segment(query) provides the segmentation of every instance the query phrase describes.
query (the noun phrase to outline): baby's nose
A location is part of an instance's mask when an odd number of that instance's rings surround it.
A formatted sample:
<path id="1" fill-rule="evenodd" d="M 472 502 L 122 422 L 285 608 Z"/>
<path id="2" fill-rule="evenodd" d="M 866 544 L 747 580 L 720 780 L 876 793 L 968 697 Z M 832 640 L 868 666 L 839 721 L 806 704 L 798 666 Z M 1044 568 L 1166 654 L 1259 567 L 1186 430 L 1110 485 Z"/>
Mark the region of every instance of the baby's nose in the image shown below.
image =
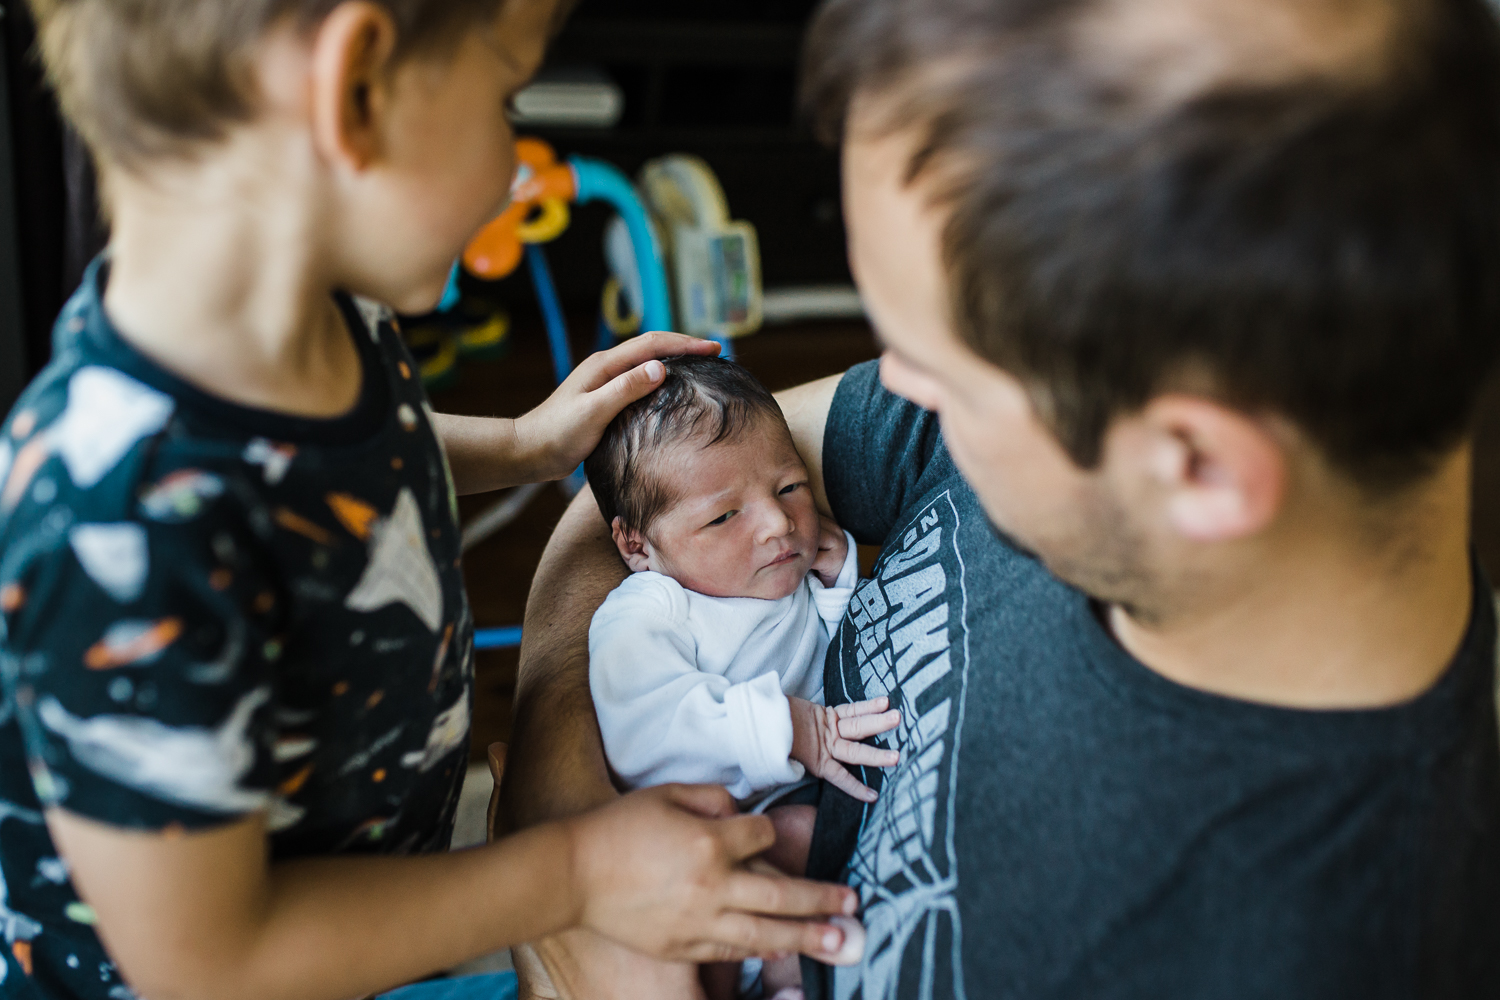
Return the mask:
<path id="1" fill-rule="evenodd" d="M 767 539 L 781 538 L 794 532 L 796 528 L 796 522 L 780 504 L 775 504 L 763 521 L 763 530 Z"/>

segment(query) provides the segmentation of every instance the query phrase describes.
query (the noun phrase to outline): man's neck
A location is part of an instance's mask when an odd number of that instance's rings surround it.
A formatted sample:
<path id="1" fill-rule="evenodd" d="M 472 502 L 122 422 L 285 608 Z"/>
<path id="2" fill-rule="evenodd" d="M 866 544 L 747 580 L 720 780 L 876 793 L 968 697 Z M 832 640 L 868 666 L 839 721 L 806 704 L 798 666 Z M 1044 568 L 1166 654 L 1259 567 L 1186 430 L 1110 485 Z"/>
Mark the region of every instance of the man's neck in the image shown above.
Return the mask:
<path id="1" fill-rule="evenodd" d="M 1239 584 L 1206 588 L 1214 598 L 1186 614 L 1146 623 L 1115 604 L 1108 609 L 1108 621 L 1119 643 L 1151 669 L 1180 684 L 1244 700 L 1307 709 L 1373 708 L 1406 702 L 1431 687 L 1443 673 L 1462 643 L 1474 599 L 1468 539 L 1469 453 L 1465 447 L 1389 523 L 1386 538 L 1375 538 L 1369 528 L 1319 531 L 1275 548 L 1261 565 L 1241 568 Z"/>
<path id="2" fill-rule="evenodd" d="M 311 417 L 330 417 L 349 410 L 359 395 L 360 373 L 357 353 L 331 299 L 331 286 L 315 199 L 305 178 L 277 178 L 237 165 L 250 160 L 223 154 L 204 162 L 167 168 L 163 180 L 147 183 L 122 175 L 109 184 L 113 209 L 110 276 L 103 305 L 122 337 L 150 358 L 208 392 L 240 404 Z"/>

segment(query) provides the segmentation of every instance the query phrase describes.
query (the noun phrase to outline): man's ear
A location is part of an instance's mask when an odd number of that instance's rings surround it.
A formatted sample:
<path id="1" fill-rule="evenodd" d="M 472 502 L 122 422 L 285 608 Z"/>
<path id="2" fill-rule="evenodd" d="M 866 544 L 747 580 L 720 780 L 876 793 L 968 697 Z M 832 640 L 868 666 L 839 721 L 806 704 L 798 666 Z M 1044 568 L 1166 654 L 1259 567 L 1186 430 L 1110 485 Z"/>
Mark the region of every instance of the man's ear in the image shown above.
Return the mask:
<path id="1" fill-rule="evenodd" d="M 1203 397 L 1169 394 L 1151 400 L 1141 414 L 1148 436 L 1149 473 L 1166 493 L 1166 512 L 1170 525 L 1183 537 L 1198 541 L 1227 541 L 1250 536 L 1266 528 L 1279 513 L 1285 495 L 1287 472 L 1285 445 L 1268 425 L 1248 414 Z"/>
<path id="2" fill-rule="evenodd" d="M 311 113 L 315 145 L 325 158 L 355 171 L 367 168 L 381 153 L 381 134 L 390 99 L 390 65 L 396 42 L 396 26 L 386 9 L 367 0 L 345 0 L 323 19 L 312 40 L 311 77 Z"/>
<path id="3" fill-rule="evenodd" d="M 623 560 L 632 572 L 642 572 L 650 569 L 650 555 L 646 548 L 646 543 L 643 535 L 634 529 L 625 528 L 620 517 L 616 516 L 613 520 L 611 526 L 612 537 Z"/>

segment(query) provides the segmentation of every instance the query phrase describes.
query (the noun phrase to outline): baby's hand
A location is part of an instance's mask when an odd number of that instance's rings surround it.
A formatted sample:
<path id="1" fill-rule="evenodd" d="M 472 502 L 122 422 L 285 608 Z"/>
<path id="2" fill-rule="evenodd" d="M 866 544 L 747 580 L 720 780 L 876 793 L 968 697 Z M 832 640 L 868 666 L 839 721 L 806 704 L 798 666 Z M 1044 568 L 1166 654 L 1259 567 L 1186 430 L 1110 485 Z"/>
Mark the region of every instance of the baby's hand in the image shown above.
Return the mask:
<path id="1" fill-rule="evenodd" d="M 820 525 L 818 548 L 818 553 L 811 570 L 826 587 L 834 587 L 847 556 L 848 546 L 846 537 L 841 527 L 830 518 L 819 515 Z"/>
<path id="2" fill-rule="evenodd" d="M 890 700 L 879 698 L 832 707 L 820 706 L 800 698 L 789 698 L 793 730 L 792 758 L 803 764 L 809 773 L 826 780 L 860 801 L 874 802 L 878 794 L 859 781 L 839 763 L 884 767 L 894 766 L 899 760 L 898 752 L 870 746 L 856 741 L 891 730 L 900 723 L 900 711 L 886 711 Z"/>
<path id="3" fill-rule="evenodd" d="M 572 472 L 595 448 L 607 425 L 627 405 L 659 387 L 665 370 L 652 359 L 687 354 L 712 355 L 720 349 L 715 342 L 675 333 L 652 332 L 629 340 L 609 350 L 596 353 L 583 360 L 547 400 L 514 422 L 518 451 L 536 481 L 562 478 Z"/>

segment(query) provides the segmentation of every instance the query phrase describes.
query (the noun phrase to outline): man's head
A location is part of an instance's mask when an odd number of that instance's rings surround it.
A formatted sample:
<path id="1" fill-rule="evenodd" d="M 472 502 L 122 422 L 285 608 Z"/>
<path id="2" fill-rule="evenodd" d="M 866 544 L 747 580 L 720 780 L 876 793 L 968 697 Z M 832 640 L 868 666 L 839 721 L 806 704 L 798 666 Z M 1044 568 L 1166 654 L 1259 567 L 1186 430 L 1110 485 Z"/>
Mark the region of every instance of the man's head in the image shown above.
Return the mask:
<path id="1" fill-rule="evenodd" d="M 1262 533 L 1297 500 L 1338 496 L 1371 509 L 1386 507 L 1445 469 L 1466 438 L 1477 394 L 1500 340 L 1500 58 L 1496 26 L 1481 0 L 1282 0 L 1269 4 L 1200 1 L 835 0 L 822 11 L 810 42 L 805 98 L 825 129 L 844 138 L 851 261 L 884 342 L 886 384 L 940 413 L 950 449 L 998 524 L 1040 553 L 1059 574 L 1108 599 L 1148 601 L 1175 559 L 1162 546 L 1233 542 Z"/>
<path id="2" fill-rule="evenodd" d="M 611 423 L 585 465 L 590 486 L 622 556 L 632 571 L 653 570 L 673 578 L 689 589 L 712 596 L 778 599 L 795 591 L 817 558 L 819 523 L 806 472 L 776 400 L 751 374 L 732 362 L 714 357 L 683 356 L 664 360 L 666 372 L 661 388 L 627 407 Z"/>
<path id="3" fill-rule="evenodd" d="M 514 139 L 506 116 L 507 102 L 534 71 L 566 0 L 30 0 L 38 22 L 43 56 L 65 112 L 81 131 L 102 171 L 106 200 L 119 210 L 122 192 L 147 192 L 161 198 L 263 202 L 267 214 L 286 213 L 282 229 L 320 241 L 314 254 L 333 282 L 416 312 L 432 305 L 463 242 L 505 203 L 514 169 Z"/>

